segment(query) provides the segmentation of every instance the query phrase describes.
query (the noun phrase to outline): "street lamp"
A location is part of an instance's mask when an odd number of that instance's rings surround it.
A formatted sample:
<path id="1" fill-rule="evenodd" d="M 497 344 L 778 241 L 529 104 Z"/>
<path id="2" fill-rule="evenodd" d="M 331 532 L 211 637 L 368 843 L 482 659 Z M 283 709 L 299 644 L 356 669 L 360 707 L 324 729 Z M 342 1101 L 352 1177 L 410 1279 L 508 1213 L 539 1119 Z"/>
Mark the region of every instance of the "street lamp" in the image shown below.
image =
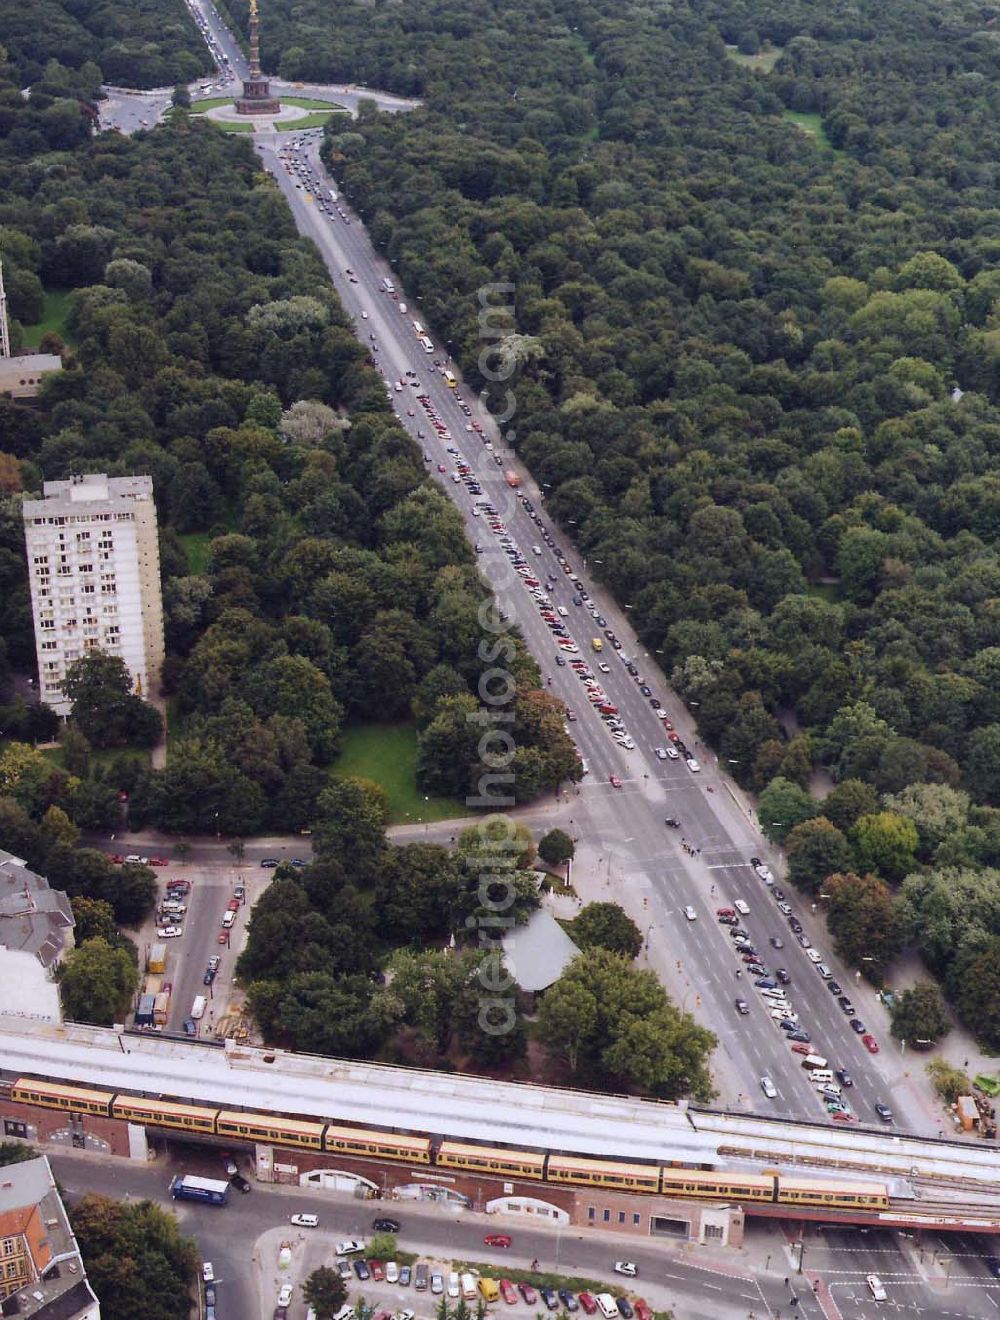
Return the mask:
<path id="1" fill-rule="evenodd" d="M 802 1274 L 803 1268 L 803 1263 L 805 1247 L 804 1240 L 800 1239 L 797 1244 L 799 1250 L 799 1254 L 797 1266 L 797 1272 Z"/>

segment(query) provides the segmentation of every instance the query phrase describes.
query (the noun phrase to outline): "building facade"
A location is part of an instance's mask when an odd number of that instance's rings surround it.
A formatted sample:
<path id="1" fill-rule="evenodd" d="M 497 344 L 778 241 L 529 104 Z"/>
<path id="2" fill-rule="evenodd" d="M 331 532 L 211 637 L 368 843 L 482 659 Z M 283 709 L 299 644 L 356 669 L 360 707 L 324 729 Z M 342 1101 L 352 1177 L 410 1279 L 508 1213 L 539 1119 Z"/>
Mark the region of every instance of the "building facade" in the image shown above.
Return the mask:
<path id="1" fill-rule="evenodd" d="M 63 692 L 63 681 L 71 664 L 93 649 L 121 657 L 129 669 L 135 694 L 145 698 L 158 690 L 164 654 L 163 618 L 156 513 L 150 476 L 108 477 L 99 473 L 44 483 L 43 500 L 25 500 L 23 510 L 41 700 L 65 717 L 72 707 Z"/>
<path id="2" fill-rule="evenodd" d="M 40 1157 L 4 1167 L 0 1172 L 0 1310 L 4 1314 L 34 1320 L 100 1320 L 100 1307 L 87 1279 L 80 1253 L 46 1157 Z"/>

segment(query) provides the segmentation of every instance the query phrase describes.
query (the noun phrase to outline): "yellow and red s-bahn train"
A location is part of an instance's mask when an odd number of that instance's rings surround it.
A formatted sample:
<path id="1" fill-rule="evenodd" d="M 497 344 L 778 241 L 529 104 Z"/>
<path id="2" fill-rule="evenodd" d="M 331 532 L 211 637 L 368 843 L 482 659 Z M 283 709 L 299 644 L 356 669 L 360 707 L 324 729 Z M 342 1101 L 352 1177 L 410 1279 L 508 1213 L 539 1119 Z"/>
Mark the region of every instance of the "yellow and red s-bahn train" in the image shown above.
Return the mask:
<path id="1" fill-rule="evenodd" d="M 394 1160 L 486 1176 L 528 1180 L 572 1187 L 591 1187 L 680 1198 L 724 1199 L 750 1203 L 778 1203 L 792 1206 L 874 1210 L 889 1208 L 888 1189 L 883 1183 L 808 1179 L 781 1174 L 702 1171 L 654 1163 L 624 1162 L 549 1151 L 495 1147 L 319 1121 L 146 1098 L 22 1077 L 10 1089 L 11 1100 L 30 1105 L 147 1124 L 151 1126 L 236 1140 L 262 1142 L 325 1153 Z"/>

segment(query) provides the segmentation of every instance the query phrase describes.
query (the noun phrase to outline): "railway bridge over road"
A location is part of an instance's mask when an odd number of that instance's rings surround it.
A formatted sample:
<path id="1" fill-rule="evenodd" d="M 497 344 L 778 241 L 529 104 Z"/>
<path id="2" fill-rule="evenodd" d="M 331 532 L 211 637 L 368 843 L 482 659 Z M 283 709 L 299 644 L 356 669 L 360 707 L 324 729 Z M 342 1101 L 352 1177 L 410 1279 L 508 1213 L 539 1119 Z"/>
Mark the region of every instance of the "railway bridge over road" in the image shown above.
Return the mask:
<path id="1" fill-rule="evenodd" d="M 913 1136 L 905 1133 L 729 1113 L 657 1101 L 439 1073 L 137 1032 L 0 1017 L 0 1113 L 6 1133 L 146 1158 L 148 1135 L 250 1150 L 259 1179 L 342 1186 L 352 1181 L 360 1194 L 449 1199 L 495 1213 L 544 1215 L 561 1222 L 739 1245 L 745 1214 L 954 1231 L 1000 1233 L 1000 1151 L 995 1146 Z"/>

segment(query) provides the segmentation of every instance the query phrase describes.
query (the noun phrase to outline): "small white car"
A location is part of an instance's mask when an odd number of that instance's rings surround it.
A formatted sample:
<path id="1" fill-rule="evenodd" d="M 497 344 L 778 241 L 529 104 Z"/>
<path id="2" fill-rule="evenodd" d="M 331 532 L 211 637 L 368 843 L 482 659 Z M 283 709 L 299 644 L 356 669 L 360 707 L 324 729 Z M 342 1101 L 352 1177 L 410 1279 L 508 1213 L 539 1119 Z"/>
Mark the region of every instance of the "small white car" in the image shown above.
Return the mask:
<path id="1" fill-rule="evenodd" d="M 767 1099 L 773 1099 L 777 1097 L 777 1090 L 772 1080 L 769 1077 L 765 1076 L 760 1079 L 761 1088 Z"/>
<path id="2" fill-rule="evenodd" d="M 735 899 L 733 905 L 736 910 L 743 915 L 748 915 L 750 911 L 750 908 L 746 901 L 741 899 Z"/>
<path id="3" fill-rule="evenodd" d="M 319 1222 L 318 1215 L 310 1213 L 293 1214 L 290 1218 L 290 1222 L 297 1227 L 309 1228 L 313 1228 L 317 1227 Z"/>
<path id="4" fill-rule="evenodd" d="M 655 754 L 658 760 L 665 761 L 668 756 L 667 750 L 663 748 L 656 748 Z"/>
<path id="5" fill-rule="evenodd" d="M 698 773 L 702 770 L 700 764 L 695 757 L 686 757 L 686 763 L 689 769 L 693 773 Z"/>
<path id="6" fill-rule="evenodd" d="M 638 1268 L 635 1263 L 628 1261 L 616 1261 L 614 1264 L 614 1273 L 630 1277 L 637 1277 L 638 1273 Z"/>
<path id="7" fill-rule="evenodd" d="M 806 950 L 806 955 L 812 963 L 817 964 L 821 962 L 823 956 L 816 948 L 810 948 Z"/>
<path id="8" fill-rule="evenodd" d="M 144 865 L 148 864 L 148 857 L 143 855 L 134 854 L 130 854 L 125 857 L 125 864 L 140 864 Z"/>
<path id="9" fill-rule="evenodd" d="M 877 1275 L 871 1274 L 866 1277 L 866 1282 L 874 1300 L 879 1301 L 883 1301 L 887 1300 L 887 1292 L 885 1287 L 881 1280 Z"/>
<path id="10" fill-rule="evenodd" d="M 397 1283 L 399 1279 L 399 1267 L 397 1262 L 390 1261 L 385 1263 L 385 1278 L 386 1282 L 393 1284 Z"/>
<path id="11" fill-rule="evenodd" d="M 183 928 L 175 925 L 159 927 L 156 930 L 157 938 L 163 939 L 180 938 L 183 934 Z"/>
<path id="12" fill-rule="evenodd" d="M 213 1282 L 215 1277 L 214 1274 L 214 1268 L 211 1261 L 204 1261 L 202 1265 L 202 1276 L 204 1282 Z"/>
<path id="13" fill-rule="evenodd" d="M 692 906 L 688 905 L 683 908 L 685 918 L 689 921 L 693 921 L 697 920 L 697 914 L 695 910 Z"/>
<path id="14" fill-rule="evenodd" d="M 665 749 L 668 758 L 672 760 L 679 760 L 679 752 L 672 746 Z"/>
<path id="15" fill-rule="evenodd" d="M 364 1249 L 363 1242 L 353 1239 L 349 1239 L 337 1243 L 335 1255 L 342 1256 L 361 1253 Z"/>
<path id="16" fill-rule="evenodd" d="M 279 1291 L 277 1305 L 287 1307 L 291 1302 L 294 1290 L 292 1283 L 284 1283 Z"/>

